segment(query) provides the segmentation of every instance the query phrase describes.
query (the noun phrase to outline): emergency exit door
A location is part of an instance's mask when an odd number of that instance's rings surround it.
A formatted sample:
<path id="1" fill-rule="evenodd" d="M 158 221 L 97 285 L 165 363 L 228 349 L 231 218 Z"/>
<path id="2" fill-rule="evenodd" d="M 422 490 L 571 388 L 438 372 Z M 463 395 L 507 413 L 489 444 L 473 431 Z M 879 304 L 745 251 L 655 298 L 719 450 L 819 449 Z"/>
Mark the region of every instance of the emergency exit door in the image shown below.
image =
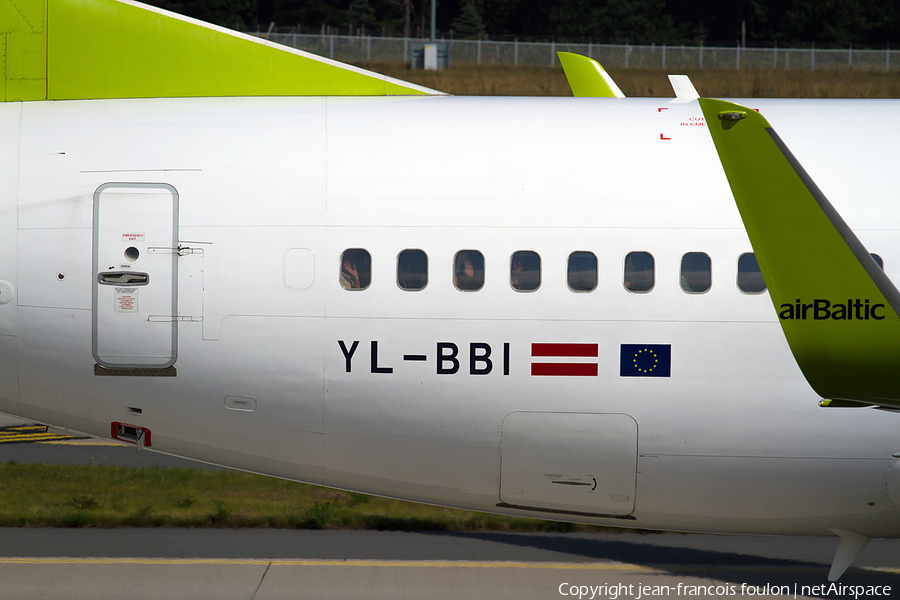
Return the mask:
<path id="1" fill-rule="evenodd" d="M 93 355 L 99 365 L 109 368 L 163 369 L 173 365 L 177 357 L 177 269 L 178 193 L 171 185 L 160 183 L 106 183 L 94 192 L 93 215 Z"/>

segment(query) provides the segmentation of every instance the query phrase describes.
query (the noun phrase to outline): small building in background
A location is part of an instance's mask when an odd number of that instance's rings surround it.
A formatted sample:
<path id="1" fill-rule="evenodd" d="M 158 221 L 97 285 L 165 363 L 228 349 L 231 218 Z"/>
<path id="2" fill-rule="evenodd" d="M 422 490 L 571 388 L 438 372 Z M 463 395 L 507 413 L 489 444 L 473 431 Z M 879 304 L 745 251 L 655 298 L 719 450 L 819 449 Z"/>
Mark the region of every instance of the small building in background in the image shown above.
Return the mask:
<path id="1" fill-rule="evenodd" d="M 410 67 L 413 69 L 440 70 L 449 68 L 450 64 L 449 49 L 449 42 L 427 42 L 415 41 L 411 43 L 411 60 Z"/>

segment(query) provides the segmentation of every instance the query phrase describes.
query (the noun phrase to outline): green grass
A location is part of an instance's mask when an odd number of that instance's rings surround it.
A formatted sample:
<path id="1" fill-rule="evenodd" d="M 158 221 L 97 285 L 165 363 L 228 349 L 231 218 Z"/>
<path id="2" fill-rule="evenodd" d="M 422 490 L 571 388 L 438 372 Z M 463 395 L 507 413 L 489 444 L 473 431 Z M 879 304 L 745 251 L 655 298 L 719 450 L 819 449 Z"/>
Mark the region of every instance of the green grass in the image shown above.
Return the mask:
<path id="1" fill-rule="evenodd" d="M 690 76 L 698 92 L 707 97 L 735 98 L 762 97 L 791 98 L 900 98 L 900 73 L 890 73 L 854 71 L 760 70 L 695 70 L 643 68 L 623 69 L 614 68 L 608 71 L 627 97 L 670 97 L 674 95 L 667 78 L 670 73 L 685 74 Z M 411 70 L 406 64 L 386 63 L 364 63 L 359 66 L 396 78 L 457 95 L 572 96 L 562 67 L 486 66 L 458 65 L 442 71 Z"/>
<path id="2" fill-rule="evenodd" d="M 208 527 L 259 528 L 496 531 L 598 531 L 597 527 L 452 509 L 392 500 L 233 471 L 207 471 L 179 468 L 130 468 L 103 466 L 67 466 L 0 463 L 0 527 Z"/>

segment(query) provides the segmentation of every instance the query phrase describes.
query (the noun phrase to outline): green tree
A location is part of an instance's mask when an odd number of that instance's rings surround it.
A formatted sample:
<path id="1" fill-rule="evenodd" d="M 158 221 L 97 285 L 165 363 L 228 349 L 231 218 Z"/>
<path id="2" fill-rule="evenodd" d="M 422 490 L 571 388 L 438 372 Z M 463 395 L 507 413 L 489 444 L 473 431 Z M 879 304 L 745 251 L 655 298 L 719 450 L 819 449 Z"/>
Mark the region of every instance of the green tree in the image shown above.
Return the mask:
<path id="1" fill-rule="evenodd" d="M 472 0 L 468 0 L 462 7 L 459 16 L 451 23 L 450 28 L 454 33 L 454 37 L 460 39 L 480 39 L 486 37 L 486 29 L 479 13 Z"/>
<path id="2" fill-rule="evenodd" d="M 375 12 L 367 0 L 351 0 L 347 14 L 347 19 L 350 26 L 351 30 L 367 27 L 371 29 L 375 22 Z"/>
<path id="3" fill-rule="evenodd" d="M 791 42 L 819 42 L 825 44 L 834 44 L 845 47 L 848 43 L 857 43 L 871 40 L 869 33 L 872 29 L 870 17 L 875 11 L 858 0 L 792 0 L 779 6 L 779 26 L 782 36 Z"/>
<path id="4" fill-rule="evenodd" d="M 672 16 L 666 12 L 666 0 L 608 0 L 604 5 L 600 13 L 602 22 L 608 24 L 608 34 L 602 37 L 614 42 L 635 41 L 641 43 L 672 43 L 680 40 L 679 32 L 676 28 Z"/>
<path id="5" fill-rule="evenodd" d="M 257 0 L 144 0 L 149 4 L 180 14 L 188 16 L 225 27 L 241 29 L 257 24 L 257 17 L 258 5 Z"/>
<path id="6" fill-rule="evenodd" d="M 268 16 L 260 15 L 260 23 L 276 22 L 280 26 L 292 26 L 298 24 L 302 25 L 304 32 L 309 33 L 308 29 L 317 28 L 323 25 L 337 28 L 346 26 L 346 11 L 335 2 L 331 0 L 275 0 L 272 14 Z"/>

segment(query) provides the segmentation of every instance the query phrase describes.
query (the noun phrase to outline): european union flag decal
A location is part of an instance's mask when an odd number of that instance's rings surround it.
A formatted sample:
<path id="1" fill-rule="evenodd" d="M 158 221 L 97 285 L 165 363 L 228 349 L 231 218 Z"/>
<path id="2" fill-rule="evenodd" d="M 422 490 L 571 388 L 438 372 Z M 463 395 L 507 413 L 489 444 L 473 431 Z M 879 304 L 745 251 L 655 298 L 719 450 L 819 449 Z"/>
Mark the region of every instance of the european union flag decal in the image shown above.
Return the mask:
<path id="1" fill-rule="evenodd" d="M 620 377 L 671 377 L 671 345 L 627 344 L 622 344 L 620 354 Z"/>

